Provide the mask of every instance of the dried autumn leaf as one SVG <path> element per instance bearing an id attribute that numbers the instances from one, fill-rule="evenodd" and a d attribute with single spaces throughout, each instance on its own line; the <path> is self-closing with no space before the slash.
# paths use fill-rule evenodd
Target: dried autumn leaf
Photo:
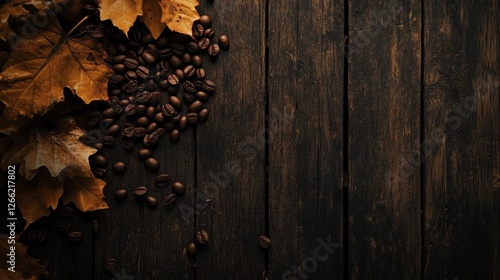
<path id="1" fill-rule="evenodd" d="M 199 4 L 198 0 L 159 0 L 163 15 L 160 22 L 166 23 L 170 30 L 175 32 L 184 33 L 182 34 L 192 35 L 192 30 L 193 22 L 199 19 L 200 17 L 196 9 Z M 149 1 L 155 1 L 153 0 L 146 0 Z"/>
<path id="2" fill-rule="evenodd" d="M 149 30 L 154 38 L 157 39 L 161 34 L 167 25 L 162 21 L 162 10 L 158 0 L 145 0 L 143 6 L 143 10 L 144 14 L 141 18 L 141 20 L 146 26 Z"/>
<path id="3" fill-rule="evenodd" d="M 39 260 L 31 257 L 27 254 L 27 247 L 21 244 L 16 242 L 15 247 L 16 252 L 15 261 L 15 272 L 8 271 L 7 269 L 9 266 L 7 262 L 9 261 L 7 254 L 10 250 L 11 244 L 9 244 L 7 236 L 3 235 L 0 238 L 0 250 L 3 254 L 0 254 L 0 262 L 2 263 L 2 267 L 0 269 L 0 279 L 7 280 L 33 280 L 37 279 L 41 276 L 47 276 L 48 274 L 44 266 L 39 263 Z"/>
<path id="4" fill-rule="evenodd" d="M 113 22 L 113 24 L 121 30 L 126 34 L 130 28 L 135 23 L 137 16 L 143 15 L 143 0 L 99 0 L 100 19 L 103 21 L 109 19 Z"/>
<path id="5" fill-rule="evenodd" d="M 66 204 L 73 202 L 80 210 L 84 212 L 89 211 L 93 211 L 103 209 L 107 209 L 108 207 L 107 203 L 103 200 L 104 198 L 103 189 L 106 184 L 104 181 L 94 177 L 85 177 L 77 176 L 72 179 L 65 182 L 64 186 L 63 199 L 63 203 Z"/>
<path id="6" fill-rule="evenodd" d="M 31 118 L 37 115 L 42 115 L 57 103 L 64 100 L 63 88 L 69 87 L 86 103 L 95 100 L 102 100 L 107 98 L 107 81 L 112 72 L 103 62 L 104 51 L 98 42 L 90 38 L 85 37 L 77 38 L 71 38 L 62 34 L 62 30 L 58 21 L 54 19 L 33 38 L 29 40 L 25 39 L 19 40 L 19 45 L 12 53 L 3 70 L 0 74 L 0 99 L 6 106 L 0 119 L 0 132 L 9 133 L 17 130 L 20 120 L 24 118 Z"/>
<path id="7" fill-rule="evenodd" d="M 73 117 L 65 117 L 56 121 L 53 127 L 49 129 L 41 127 L 32 127 L 27 131 L 21 131 L 13 135 L 15 140 L 15 144 L 5 155 L 1 163 L 2 169 L 5 170 L 7 165 L 12 164 L 18 165 L 20 173 L 29 180 L 35 176 L 39 168 L 43 166 L 47 167 L 52 177 L 58 177 L 64 170 L 64 177 L 71 177 L 83 174 L 91 174 L 88 157 L 97 151 L 83 144 L 79 139 L 85 132 L 78 128 Z"/>
<path id="8" fill-rule="evenodd" d="M 50 213 L 50 209 L 56 209 L 59 199 L 63 194 L 63 185 L 58 178 L 52 177 L 46 168 L 41 168 L 32 180 L 28 180 L 23 177 L 19 178 L 16 184 L 16 198 L 17 204 L 26 222 L 25 229 L 32 223 L 44 216 L 48 216 Z"/>

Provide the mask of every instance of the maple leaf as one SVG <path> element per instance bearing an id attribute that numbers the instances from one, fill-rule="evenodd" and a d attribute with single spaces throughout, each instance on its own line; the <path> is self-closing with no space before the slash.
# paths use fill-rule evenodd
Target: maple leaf
<path id="1" fill-rule="evenodd" d="M 20 131 L 13 135 L 15 142 L 14 146 L 5 154 L 1 163 L 2 169 L 5 170 L 7 165 L 12 164 L 18 165 L 20 173 L 30 181 L 35 175 L 41 166 L 46 166 L 52 177 L 59 177 L 63 171 L 65 177 L 72 177 L 83 174 L 91 174 L 88 157 L 97 151 L 85 145 L 78 139 L 86 133 L 78 128 L 73 117 L 63 117 L 56 121 L 53 127 L 47 128 L 43 127 L 33 126 L 26 130 Z"/>
<path id="2" fill-rule="evenodd" d="M 142 9 L 143 5 L 143 0 L 99 0 L 100 19 L 103 21 L 109 19 L 113 22 L 113 24 L 121 30 L 126 34 L 129 30 L 136 20 L 137 16 L 144 14 Z"/>
<path id="3" fill-rule="evenodd" d="M 113 71 L 103 63 L 104 52 L 98 42 L 88 37 L 71 38 L 67 35 L 63 35 L 61 27 L 57 19 L 53 19 L 47 26 L 40 30 L 38 34 L 32 40 L 21 39 L 0 74 L 0 100 L 6 106 L 0 119 L 0 131 L 7 134 L 17 130 L 21 123 L 26 124 L 24 118 L 31 118 L 37 115 L 42 115 L 56 104 L 64 99 L 63 89 L 68 86 L 86 103 L 95 100 L 103 100 L 107 98 L 107 82 Z"/>
<path id="4" fill-rule="evenodd" d="M 66 204 L 73 202 L 82 212 L 99 210 L 109 208 L 107 204 L 103 199 L 104 199 L 103 189 L 106 184 L 104 181 L 94 177 L 85 177 L 77 176 L 72 179 L 65 182 L 64 186 L 63 199 L 63 203 Z"/>
<path id="5" fill-rule="evenodd" d="M 192 35 L 192 30 L 193 22 L 199 19 L 200 17 L 196 9 L 199 4 L 197 0 L 160 0 L 159 3 L 161 7 L 163 16 L 162 15 L 161 21 L 167 25 L 171 31 L 177 32 L 189 35 Z"/>
<path id="6" fill-rule="evenodd" d="M 143 6 L 143 10 L 144 14 L 141 18 L 141 22 L 142 20 L 151 33 L 155 40 L 160 36 L 163 31 L 167 26 L 164 22 L 161 21 L 162 17 L 162 10 L 158 0 L 145 0 Z"/>
<path id="7" fill-rule="evenodd" d="M 10 252 L 10 247 L 15 245 L 9 244 L 7 236 L 3 235 L 0 238 L 0 250 L 3 254 L 0 254 L 0 262 L 2 263 L 2 267 L 0 269 L 0 279 L 9 280 L 32 280 L 37 279 L 41 276 L 47 276 L 48 274 L 44 266 L 39 263 L 39 260 L 31 257 L 27 254 L 27 247 L 17 242 L 15 243 L 16 258 L 15 273 L 7 270 L 9 258 L 6 253 Z"/>

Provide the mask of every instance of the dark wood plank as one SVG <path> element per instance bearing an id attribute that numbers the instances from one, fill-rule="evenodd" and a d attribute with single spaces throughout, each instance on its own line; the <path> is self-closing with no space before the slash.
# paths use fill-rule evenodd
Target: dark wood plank
<path id="1" fill-rule="evenodd" d="M 349 13 L 349 125 L 349 278 L 354 279 L 419 279 L 421 268 L 420 184 L 419 167 L 406 164 L 411 160 L 419 161 L 420 116 L 420 94 L 421 8 L 420 1 L 375 1 L 350 1 Z"/>
<path id="2" fill-rule="evenodd" d="M 95 279 L 111 279 L 112 275 L 104 270 L 104 263 L 107 258 L 115 258 L 117 262 L 116 272 L 122 275 L 126 274 L 137 279 L 188 279 L 194 279 L 194 270 L 190 261 L 183 254 L 183 248 L 192 238 L 192 228 L 182 219 L 182 215 L 177 209 L 169 210 L 162 203 L 164 197 L 172 192 L 170 187 L 158 188 L 154 181 L 156 174 L 145 169 L 143 162 L 138 159 L 135 151 L 128 153 L 122 150 L 120 138 L 117 142 L 118 147 L 107 153 L 111 165 L 114 161 L 124 161 L 128 167 L 127 172 L 123 175 L 114 175 L 110 169 L 105 179 L 108 183 L 104 190 L 110 209 L 101 212 L 99 218 L 100 229 L 95 238 Z M 154 155 L 161 163 L 158 173 L 166 172 L 174 179 L 185 183 L 192 193 L 194 182 L 194 135 L 192 130 L 187 130 L 182 134 L 179 142 L 175 144 L 170 143 L 166 137 L 156 149 Z M 131 192 L 135 186 L 144 185 L 148 187 L 148 194 L 159 198 L 159 204 L 157 209 L 151 209 L 142 201 L 137 201 Z M 129 196 L 125 202 L 117 202 L 113 196 L 114 190 L 124 188 L 129 189 Z M 192 195 L 187 194 L 179 199 L 179 203 L 193 205 L 194 200 Z"/>
<path id="3" fill-rule="evenodd" d="M 265 13 L 265 1 L 236 1 L 232 2 L 214 1 L 212 5 L 200 1 L 202 5 L 200 11 L 212 16 L 215 35 L 227 34 L 231 40 L 231 48 L 226 52 L 221 52 L 216 61 L 204 60 L 204 67 L 207 71 L 207 78 L 214 81 L 217 86 L 217 91 L 205 106 L 211 111 L 208 121 L 197 128 L 197 211 L 197 227 L 206 229 L 211 238 L 208 245 L 197 254 L 197 279 L 260 279 L 265 268 L 265 253 L 259 249 L 257 242 L 259 235 L 265 231 L 265 201 L 264 174 L 265 168 L 264 149 L 251 147 L 245 142 L 252 141 L 263 143 L 264 139 L 263 129 L 265 122 L 265 63 L 264 59 Z"/>
<path id="4" fill-rule="evenodd" d="M 270 252 L 270 278 L 275 279 L 339 279 L 343 279 L 342 223 L 343 219 L 343 140 L 344 32 L 344 3 L 340 0 L 316 0 L 312 1 L 269 1 L 269 9 L 269 139 L 269 233 L 273 243 Z M 332 243 L 329 248 L 324 248 L 322 242 Z"/>
<path id="5" fill-rule="evenodd" d="M 427 159 L 425 182 L 426 189 L 425 268 L 424 275 L 426 279 L 500 279 L 500 121 L 500 31 L 499 27 L 500 5 L 497 1 L 482 1 L 478 3 L 467 1 L 425 1 L 425 134 L 431 143 Z"/>

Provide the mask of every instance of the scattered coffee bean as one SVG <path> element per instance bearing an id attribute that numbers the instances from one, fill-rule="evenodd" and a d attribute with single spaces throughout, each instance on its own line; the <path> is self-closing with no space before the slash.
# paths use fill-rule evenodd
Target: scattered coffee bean
<path id="1" fill-rule="evenodd" d="M 68 233 L 68 239 L 70 242 L 77 243 L 81 241 L 82 240 L 82 236 L 81 232 L 75 231 L 73 231 Z"/>
<path id="2" fill-rule="evenodd" d="M 115 271 L 117 264 L 117 263 L 116 259 L 112 258 L 109 258 L 105 260 L 104 265 L 104 269 L 107 271 L 112 272 L 110 271 Z"/>
<path id="3" fill-rule="evenodd" d="M 191 112 L 197 113 L 203 109 L 203 103 L 197 100 L 195 101 L 188 107 L 188 111 Z"/>
<path id="4" fill-rule="evenodd" d="M 165 205 L 168 207 L 172 206 L 177 200 L 177 195 L 175 194 L 171 194 L 167 196 L 164 201 Z"/>
<path id="5" fill-rule="evenodd" d="M 226 35 L 220 35 L 218 39 L 218 43 L 221 49 L 226 50 L 228 49 L 230 45 L 230 41 L 228 36 Z"/>
<path id="6" fill-rule="evenodd" d="M 60 216 L 60 217 L 65 218 L 72 218 L 74 216 L 74 212 L 73 208 L 65 206 L 66 207 L 61 207 L 58 212 Z"/>
<path id="7" fill-rule="evenodd" d="M 150 171 L 154 171 L 158 170 L 160 163 L 157 159 L 151 157 L 145 160 L 145 167 Z"/>
<path id="8" fill-rule="evenodd" d="M 159 174 L 155 179 L 156 183 L 158 187 L 163 187 L 167 186 L 170 182 L 170 176 L 168 174 L 164 173 L 165 174 Z"/>
<path id="9" fill-rule="evenodd" d="M 132 192 L 135 197 L 143 197 L 147 192 L 147 187 L 143 186 L 138 186 L 140 187 L 136 187 L 133 191 L 134 192 Z"/>
<path id="10" fill-rule="evenodd" d="M 200 111 L 198 115 L 199 115 L 199 122 L 204 122 L 208 119 L 209 115 L 209 113 L 208 109 L 205 108 Z"/>
<path id="11" fill-rule="evenodd" d="M 139 159 L 145 160 L 146 159 L 152 157 L 153 153 L 154 152 L 150 149 L 142 148 L 137 151 L 137 155 Z"/>
<path id="12" fill-rule="evenodd" d="M 71 229 L 71 224 L 67 223 L 62 223 L 57 226 L 56 231 L 57 233 L 63 236 L 67 236 Z"/>
<path id="13" fill-rule="evenodd" d="M 151 196 L 147 196 L 145 200 L 148 207 L 149 206 L 151 208 L 156 208 L 158 204 L 158 202 L 156 198 Z"/>
<path id="14" fill-rule="evenodd" d="M 174 143 L 178 141 L 180 137 L 180 131 L 178 129 L 174 129 L 169 132 L 169 140 Z"/>
<path id="15" fill-rule="evenodd" d="M 183 184 L 179 182 L 173 182 L 172 185 L 172 191 L 173 193 L 178 195 L 182 195 L 184 194 L 186 190 L 186 186 Z"/>
<path id="16" fill-rule="evenodd" d="M 210 28 L 212 25 L 212 20 L 210 16 L 206 15 L 202 15 L 198 21 L 204 28 Z"/>
<path id="17" fill-rule="evenodd" d="M 95 175 L 95 176 L 99 177 L 103 177 L 105 174 L 107 170 L 104 168 L 95 168 L 93 172 Z"/>
<path id="18" fill-rule="evenodd" d="M 196 232 L 196 239 L 198 243 L 199 244 L 204 245 L 202 244 L 206 244 L 206 243 L 209 239 L 208 233 L 204 230 L 200 230 Z"/>
<path id="19" fill-rule="evenodd" d="M 186 246 L 186 251 L 189 256 L 192 257 L 196 254 L 197 248 L 196 244 L 192 242 L 190 243 Z"/>
<path id="20" fill-rule="evenodd" d="M 219 46 L 218 44 L 213 44 L 211 45 L 210 45 L 207 51 L 208 53 L 212 58 L 217 57 L 220 51 Z"/>
<path id="21" fill-rule="evenodd" d="M 114 192 L 115 199 L 118 201 L 122 201 L 126 199 L 128 194 L 128 191 L 125 189 L 119 189 Z"/>
<path id="22" fill-rule="evenodd" d="M 210 39 L 205 37 L 205 38 L 200 39 L 198 42 L 199 49 L 204 50 L 208 49 L 208 48 L 210 45 Z"/>
<path id="23" fill-rule="evenodd" d="M 108 163 L 108 162 L 105 156 L 98 154 L 93 157 L 93 163 L 97 166 L 102 167 L 106 167 Z"/>
<path id="24" fill-rule="evenodd" d="M 126 170 L 127 168 L 125 163 L 123 162 L 118 162 L 114 163 L 113 167 L 113 171 L 117 174 L 123 174 Z"/>
<path id="25" fill-rule="evenodd" d="M 260 235 L 258 242 L 261 248 L 266 249 L 268 249 L 271 245 L 271 240 L 266 236 L 262 235 L 261 237 Z"/>

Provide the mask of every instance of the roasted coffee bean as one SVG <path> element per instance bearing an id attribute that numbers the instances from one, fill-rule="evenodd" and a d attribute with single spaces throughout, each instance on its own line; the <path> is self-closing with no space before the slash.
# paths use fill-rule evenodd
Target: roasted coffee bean
<path id="1" fill-rule="evenodd" d="M 103 144 L 107 147 L 113 147 L 115 145 L 116 141 L 114 137 L 110 135 L 105 135 L 103 138 Z"/>
<path id="2" fill-rule="evenodd" d="M 128 191 L 125 189 L 119 189 L 114 192 L 114 196 L 117 201 L 122 201 L 126 199 L 128 195 Z"/>
<path id="3" fill-rule="evenodd" d="M 197 91 L 195 95 L 197 99 L 201 101 L 205 101 L 209 99 L 210 95 L 209 96 L 206 92 L 202 91 Z"/>
<path id="4" fill-rule="evenodd" d="M 192 242 L 190 243 L 186 246 L 186 250 L 187 254 L 191 257 L 195 256 L 197 249 L 197 247 L 195 243 Z"/>
<path id="5" fill-rule="evenodd" d="M 175 115 L 171 117 L 170 116 L 170 121 L 174 122 L 178 122 L 179 121 L 181 116 L 179 115 L 181 114 L 177 114 Z"/>
<path id="6" fill-rule="evenodd" d="M 132 103 L 132 104 L 127 105 L 125 108 L 125 114 L 131 116 L 135 114 L 136 114 L 137 105 Z"/>
<path id="7" fill-rule="evenodd" d="M 135 70 L 138 68 L 139 64 L 137 60 L 133 58 L 127 58 L 124 60 L 124 64 L 128 69 Z"/>
<path id="8" fill-rule="evenodd" d="M 174 75 L 178 77 L 179 81 L 181 82 L 185 80 L 185 75 L 183 70 L 181 69 L 177 69 L 174 71 Z"/>
<path id="9" fill-rule="evenodd" d="M 129 138 L 134 137 L 135 133 L 135 127 L 127 127 L 122 130 L 122 135 L 125 137 Z"/>
<path id="10" fill-rule="evenodd" d="M 136 72 L 139 77 L 144 79 L 147 78 L 150 73 L 148 69 L 147 68 L 143 66 L 139 66 L 136 70 Z"/>
<path id="11" fill-rule="evenodd" d="M 127 99 L 122 99 L 124 100 L 120 100 L 119 103 L 120 106 L 125 107 L 130 104 L 130 101 Z"/>
<path id="12" fill-rule="evenodd" d="M 164 173 L 165 174 L 159 174 L 155 179 L 156 183 L 158 187 L 163 187 L 167 186 L 170 182 L 170 176 L 168 174 Z"/>
<path id="13" fill-rule="evenodd" d="M 191 53 L 197 53 L 199 49 L 199 47 L 196 42 L 189 42 L 186 46 L 186 50 Z"/>
<path id="14" fill-rule="evenodd" d="M 138 88 L 138 82 L 135 80 L 130 80 L 124 85 L 123 85 L 122 89 L 125 93 L 130 94 L 132 94 L 136 92 Z"/>
<path id="15" fill-rule="evenodd" d="M 164 113 L 160 112 L 156 114 L 154 118 L 155 120 L 158 124 L 162 124 L 166 122 L 167 120 L 167 118 L 162 114 Z"/>
<path id="16" fill-rule="evenodd" d="M 181 100 L 176 96 L 170 96 L 169 99 L 169 104 L 171 104 L 174 108 L 178 110 L 179 109 L 182 107 L 182 100 Z"/>
<path id="17" fill-rule="evenodd" d="M 122 144 L 125 150 L 129 151 L 134 149 L 135 145 L 134 141 L 130 139 L 123 139 Z"/>
<path id="18" fill-rule="evenodd" d="M 115 123 L 115 120 L 112 118 L 106 118 L 101 121 L 102 128 L 105 129 L 109 128 L 111 126 Z"/>
<path id="19" fill-rule="evenodd" d="M 144 116 L 143 117 L 139 117 L 136 121 L 136 125 L 140 127 L 146 127 L 148 126 L 150 122 L 148 118 Z"/>
<path id="20" fill-rule="evenodd" d="M 173 55 L 169 57 L 168 60 L 169 65 L 174 69 L 177 69 L 182 67 L 182 60 L 177 56 Z"/>
<path id="21" fill-rule="evenodd" d="M 150 103 L 152 106 L 156 106 L 157 104 L 161 102 L 162 98 L 162 97 L 161 93 L 157 91 L 153 91 L 152 93 L 151 91 L 151 98 Z"/>
<path id="22" fill-rule="evenodd" d="M 165 37 L 162 36 L 157 39 L 157 46 L 160 48 L 166 47 L 169 44 L 169 40 Z"/>
<path id="23" fill-rule="evenodd" d="M 139 186 L 137 187 L 132 191 L 134 192 L 132 192 L 135 197 L 143 197 L 147 192 L 147 187 L 143 186 Z"/>
<path id="24" fill-rule="evenodd" d="M 147 63 L 142 59 L 143 58 L 139 56 L 137 59 L 137 60 L 139 64 L 139 66 L 143 66 L 146 67 L 147 65 Z"/>
<path id="25" fill-rule="evenodd" d="M 266 249 L 268 249 L 271 245 L 271 240 L 266 236 L 262 235 L 261 237 L 260 235 L 258 242 L 261 248 Z"/>
<path id="26" fill-rule="evenodd" d="M 175 86 L 179 84 L 179 79 L 175 74 L 171 74 L 169 75 L 168 75 L 167 79 L 169 84 L 173 86 Z"/>
<path id="27" fill-rule="evenodd" d="M 115 271 L 117 264 L 117 263 L 116 259 L 112 258 L 109 258 L 105 260 L 104 264 L 104 268 L 105 270 L 110 272 Z"/>
<path id="28" fill-rule="evenodd" d="M 141 45 L 136 42 L 128 42 L 127 44 L 127 48 L 130 50 L 135 52 L 139 50 L 140 46 Z"/>
<path id="29" fill-rule="evenodd" d="M 203 89 L 208 92 L 211 92 L 215 91 L 215 85 L 212 81 L 208 80 L 205 80 L 203 83 Z"/>
<path id="30" fill-rule="evenodd" d="M 164 202 L 167 207 L 171 207 L 177 200 L 177 195 L 175 194 L 171 194 L 169 195 L 165 198 Z"/>
<path id="31" fill-rule="evenodd" d="M 145 202 L 146 200 L 146 205 L 150 207 L 151 208 L 156 208 L 158 204 L 158 202 L 156 198 L 151 196 L 147 196 L 149 197 L 146 197 Z"/>
<path id="32" fill-rule="evenodd" d="M 196 70 L 194 66 L 193 65 L 189 65 L 184 68 L 184 73 L 186 77 L 191 77 L 195 75 L 196 74 Z"/>
<path id="33" fill-rule="evenodd" d="M 126 72 L 126 68 L 124 64 L 114 64 L 112 68 L 114 72 L 118 74 L 122 74 Z M 121 77 L 123 77 L 122 75 Z"/>
<path id="34" fill-rule="evenodd" d="M 195 83 L 195 86 L 196 90 L 199 91 L 203 90 L 203 81 L 199 80 L 195 81 L 194 85 Z"/>
<path id="35" fill-rule="evenodd" d="M 62 223 L 57 226 L 56 231 L 57 233 L 63 236 L 67 236 L 68 232 L 70 232 L 71 228 L 71 224 L 67 223 Z"/>
<path id="36" fill-rule="evenodd" d="M 212 39 L 214 37 L 215 33 L 213 29 L 211 28 L 207 28 L 209 29 L 205 29 L 204 34 L 204 36 L 210 39 Z"/>
<path id="37" fill-rule="evenodd" d="M 203 58 L 202 60 L 201 56 L 197 55 L 193 55 L 192 58 L 192 65 L 197 68 L 201 68 L 203 65 Z"/>
<path id="38" fill-rule="evenodd" d="M 144 160 L 148 158 L 152 157 L 153 153 L 154 152 L 150 149 L 142 148 L 137 151 L 137 155 L 139 159 Z"/>
<path id="39" fill-rule="evenodd" d="M 156 46 L 153 44 L 148 44 L 145 49 L 146 51 L 147 52 L 153 55 L 156 55 L 158 50 Z"/>
<path id="40" fill-rule="evenodd" d="M 158 170 L 159 166 L 160 166 L 160 162 L 156 159 L 151 157 L 145 160 L 145 167 L 150 171 L 154 171 Z"/>
<path id="41" fill-rule="evenodd" d="M 149 146 L 153 146 L 157 144 L 161 138 L 165 136 L 166 132 L 164 128 L 159 128 L 150 134 L 148 134 L 144 137 L 143 142 L 144 146 L 148 147 Z"/>
<path id="42" fill-rule="evenodd" d="M 138 57 L 136 52 L 134 51 L 128 51 L 127 54 L 128 57 L 133 59 L 137 59 L 137 57 Z"/>
<path id="43" fill-rule="evenodd" d="M 123 64 L 125 60 L 127 57 L 127 56 L 123 54 L 118 54 L 120 55 L 115 55 L 113 58 L 113 64 Z"/>
<path id="44" fill-rule="evenodd" d="M 173 182 L 172 185 L 172 191 L 173 193 L 178 195 L 182 195 L 184 194 L 186 190 L 186 186 L 183 184 L 179 182 Z"/>
<path id="45" fill-rule="evenodd" d="M 199 244 L 204 245 L 202 244 L 206 244 L 206 243 L 209 239 L 208 233 L 204 230 L 200 230 L 196 232 L 196 239 L 198 243 Z"/>
<path id="46" fill-rule="evenodd" d="M 167 88 L 167 93 L 170 95 L 176 95 L 178 91 L 179 86 L 178 88 L 178 86 L 169 85 Z"/>
<path id="47" fill-rule="evenodd" d="M 210 56 L 214 58 L 214 57 L 218 56 L 218 55 L 220 51 L 219 45 L 217 44 L 212 44 L 208 49 L 208 51 L 207 51 Z"/>
<path id="48" fill-rule="evenodd" d="M 141 105 L 137 105 L 136 112 L 136 116 L 141 116 L 145 115 L 145 113 L 147 109 L 147 107 L 143 104 L 139 104 Z"/>
<path id="49" fill-rule="evenodd" d="M 196 91 L 196 89 L 195 84 L 189 81 L 185 81 L 183 85 L 184 90 L 187 92 L 191 93 L 195 93 Z"/>
<path id="50" fill-rule="evenodd" d="M 198 115 L 199 115 L 199 122 L 205 122 L 208 118 L 209 117 L 209 113 L 208 109 L 205 108 L 201 110 Z"/>
<path id="51" fill-rule="evenodd" d="M 228 36 L 226 35 L 220 35 L 218 39 L 218 43 L 221 49 L 226 50 L 228 49 L 230 45 L 230 41 Z"/>
<path id="52" fill-rule="evenodd" d="M 150 34 L 146 34 L 141 37 L 141 43 L 144 45 L 146 45 L 154 42 L 154 39 L 152 35 Z"/>
<path id="53" fill-rule="evenodd" d="M 210 39 L 205 37 L 201 39 L 198 42 L 199 49 L 204 50 L 208 49 L 208 48 L 210 45 Z"/>
<path id="54" fill-rule="evenodd" d="M 109 135 L 115 136 L 120 132 L 121 128 L 119 124 L 114 124 L 110 126 L 107 131 Z"/>
<path id="55" fill-rule="evenodd" d="M 210 16 L 206 15 L 201 15 L 198 21 L 204 28 L 210 28 L 212 25 L 212 20 Z"/>
<path id="56" fill-rule="evenodd" d="M 196 99 L 195 95 L 191 93 L 187 92 L 183 92 L 182 97 L 185 102 L 189 104 L 193 103 Z"/>
<path id="57" fill-rule="evenodd" d="M 148 119 L 153 119 L 155 114 L 156 114 L 156 110 L 154 106 L 150 106 L 148 107 L 147 107 L 145 115 Z"/>
<path id="58" fill-rule="evenodd" d="M 143 138 L 146 134 L 146 128 L 142 127 L 137 127 L 136 126 L 135 131 L 134 137 L 137 138 Z"/>
<path id="59" fill-rule="evenodd" d="M 145 83 L 145 90 L 148 91 L 152 91 L 156 89 L 156 83 L 154 79 L 155 78 L 149 78 Z"/>
<path id="60" fill-rule="evenodd" d="M 176 42 L 172 42 L 170 45 L 170 47 L 175 55 L 180 56 L 185 52 L 185 48 L 183 44 Z"/>
<path id="61" fill-rule="evenodd" d="M 161 80 L 159 83 L 159 85 L 160 89 L 165 90 L 167 90 L 170 84 L 169 83 L 167 79 L 163 79 L 165 80 Z"/>
<path id="62" fill-rule="evenodd" d="M 149 52 L 143 52 L 141 55 L 141 57 L 146 63 L 150 65 L 154 65 L 155 64 L 157 60 L 155 56 Z"/>
<path id="63" fill-rule="evenodd" d="M 173 55 L 173 50 L 170 48 L 162 48 L 159 52 L 159 56 L 162 58 L 167 58 Z M 165 67 L 162 69 L 166 69 L 169 67 Z"/>
<path id="64" fill-rule="evenodd" d="M 146 131 L 149 135 L 150 134 L 155 131 L 155 130 L 159 128 L 158 124 L 156 122 L 152 122 L 147 126 Z"/>
<path id="65" fill-rule="evenodd" d="M 125 54 L 127 51 L 127 47 L 123 44 L 117 44 L 116 47 L 118 53 L 121 54 Z"/>
<path id="66" fill-rule="evenodd" d="M 75 231 L 71 232 L 69 232 L 68 235 L 68 239 L 70 242 L 77 243 L 81 241 L 82 240 L 82 236 L 81 232 Z"/>
<path id="67" fill-rule="evenodd" d="M 188 108 L 188 111 L 191 112 L 197 113 L 203 109 L 203 103 L 198 100 L 194 101 Z"/>
<path id="68" fill-rule="evenodd" d="M 149 103 L 151 99 L 151 95 L 150 92 L 146 91 L 142 92 L 141 92 L 137 94 L 136 94 L 135 98 L 136 102 L 140 104 L 144 104 Z"/>
<path id="69" fill-rule="evenodd" d="M 203 80 L 204 79 L 206 74 L 204 69 L 203 68 L 199 68 L 198 70 L 197 68 L 195 73 L 196 77 L 200 80 Z"/>
<path id="70" fill-rule="evenodd" d="M 114 109 L 112 108 L 109 108 L 105 109 L 102 113 L 102 118 L 114 118 L 116 115 L 116 113 Z"/>
<path id="71" fill-rule="evenodd" d="M 135 71 L 129 70 L 125 73 L 125 77 L 130 81 L 131 80 L 137 80 L 138 78 L 138 77 Z"/>
<path id="72" fill-rule="evenodd" d="M 162 112 L 164 116 L 168 118 L 174 116 L 178 114 L 175 110 L 173 106 L 170 104 L 166 104 L 162 106 Z"/>
<path id="73" fill-rule="evenodd" d="M 174 129 L 169 132 L 169 140 L 174 143 L 178 141 L 180 137 L 180 131 L 178 129 Z"/>
<path id="74" fill-rule="evenodd" d="M 48 233 L 48 229 L 44 227 L 42 227 L 37 230 L 36 239 L 40 242 L 44 242 L 46 239 Z"/>
<path id="75" fill-rule="evenodd" d="M 123 162 L 115 162 L 113 165 L 113 171 L 117 174 L 121 174 L 125 173 L 125 172 L 127 168 L 126 164 Z"/>
<path id="76" fill-rule="evenodd" d="M 60 217 L 65 218 L 72 218 L 74 215 L 74 209 L 70 207 L 64 206 L 66 207 L 61 207 L 58 211 Z"/>
<path id="77" fill-rule="evenodd" d="M 100 142 L 98 143 L 93 144 L 93 146 L 97 151 L 98 152 L 100 153 L 101 152 L 104 150 L 104 145 Z"/>
<path id="78" fill-rule="evenodd" d="M 193 32 L 192 32 L 194 37 L 199 37 L 204 35 L 204 28 L 202 24 L 198 23 L 193 26 Z"/>
<path id="79" fill-rule="evenodd" d="M 165 130 L 168 132 L 169 132 L 173 129 L 176 128 L 176 123 L 172 121 L 167 122 L 164 126 Z"/>
<path id="80" fill-rule="evenodd" d="M 110 90 L 108 95 L 112 97 L 118 97 L 122 94 L 122 90 L 118 88 L 114 88 L 116 89 L 112 89 Z"/>
<path id="81" fill-rule="evenodd" d="M 106 167 L 108 163 L 108 162 L 105 156 L 98 154 L 93 157 L 93 163 L 97 166 L 102 167 Z"/>
<path id="82" fill-rule="evenodd" d="M 179 121 L 178 126 L 178 127 L 180 131 L 184 131 L 187 128 L 188 122 L 187 116 L 182 116 Z"/>
<path id="83" fill-rule="evenodd" d="M 102 168 L 95 168 L 93 171 L 94 175 L 98 177 L 103 177 L 106 172 L 106 169 Z"/>
<path id="84" fill-rule="evenodd" d="M 198 114 L 196 113 L 189 113 L 187 116 L 187 122 L 193 124 L 197 123 L 199 118 Z"/>
<path id="85" fill-rule="evenodd" d="M 192 57 L 191 54 L 186 52 L 182 55 L 181 59 L 184 65 L 188 65 L 191 64 Z"/>

